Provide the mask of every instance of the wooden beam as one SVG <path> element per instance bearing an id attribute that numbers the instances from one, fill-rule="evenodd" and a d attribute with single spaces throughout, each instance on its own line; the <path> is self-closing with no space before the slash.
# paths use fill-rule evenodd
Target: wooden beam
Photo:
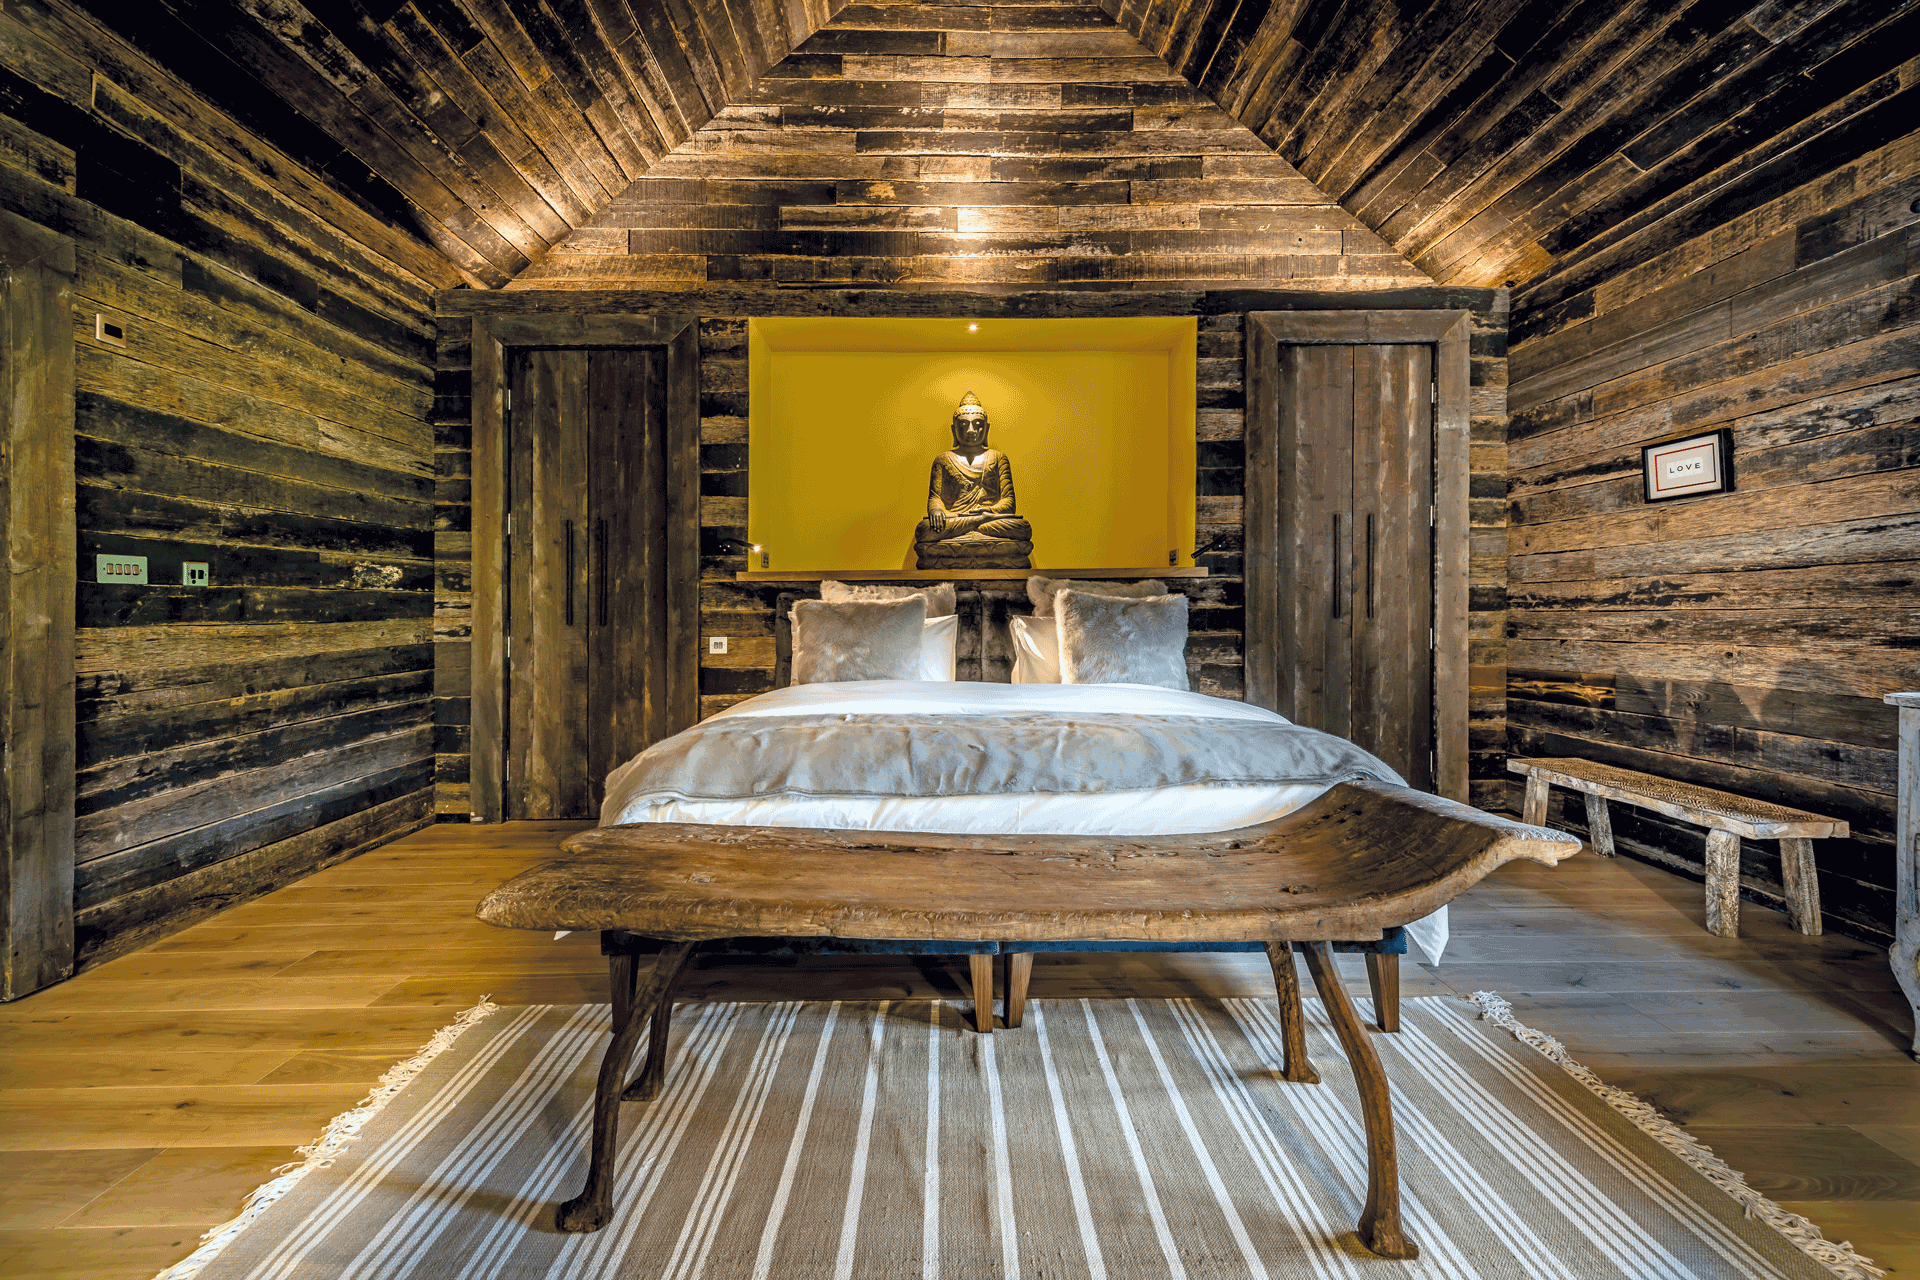
<path id="1" fill-rule="evenodd" d="M 15 999 L 70 976 L 74 961 L 73 887 L 74 881 L 75 707 L 74 629 L 77 565 L 74 484 L 74 357 L 71 310 L 76 260 L 73 241 L 0 210 L 0 328 L 0 402 L 6 405 L 5 467 L 0 472 L 0 522 L 8 555 L 0 564 L 5 597 L 0 626 L 5 688 L 0 700 L 0 739 L 4 740 L 4 787 L 0 787 L 0 831 L 6 843 L 0 861 L 0 901 L 4 901 L 4 950 L 0 952 L 0 1000 Z"/>

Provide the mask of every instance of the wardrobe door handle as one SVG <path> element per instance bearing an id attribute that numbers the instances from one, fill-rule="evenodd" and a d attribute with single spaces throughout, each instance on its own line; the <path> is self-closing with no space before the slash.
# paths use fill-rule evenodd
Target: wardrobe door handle
<path id="1" fill-rule="evenodd" d="M 1341 517 L 1339 513 L 1334 513 L 1331 518 L 1331 543 L 1332 585 L 1331 618 L 1338 619 L 1343 616 L 1343 601 L 1341 567 Z"/>
<path id="2" fill-rule="evenodd" d="M 1367 618 L 1372 619 L 1375 613 L 1375 515 L 1369 512 L 1366 519 L 1366 570 Z"/>
<path id="3" fill-rule="evenodd" d="M 574 522 L 568 519 L 564 524 L 564 577 L 563 616 L 565 625 L 574 626 L 575 559 Z"/>
<path id="4" fill-rule="evenodd" d="M 595 541 L 595 553 L 597 564 L 597 586 L 599 625 L 605 627 L 609 622 L 609 606 L 608 602 L 609 578 L 607 547 L 608 543 L 608 527 L 606 519 L 600 519 L 596 521 Z"/>

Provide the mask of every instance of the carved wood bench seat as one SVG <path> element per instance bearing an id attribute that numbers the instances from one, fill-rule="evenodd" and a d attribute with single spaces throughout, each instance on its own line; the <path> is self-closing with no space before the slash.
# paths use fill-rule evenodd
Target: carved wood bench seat
<path id="1" fill-rule="evenodd" d="M 559 1211 L 562 1231 L 594 1231 L 609 1216 L 619 1103 L 656 1097 L 664 1070 L 674 983 L 696 943 L 715 939 L 770 936 L 1025 941 L 1067 940 L 1259 942 L 1265 945 L 1281 995 L 1285 1079 L 1312 1083 L 1291 944 L 1303 942 L 1308 966 L 1360 1086 L 1369 1155 L 1368 1193 L 1358 1235 L 1376 1254 L 1404 1259 L 1418 1254 L 1401 1230 L 1391 1114 L 1384 1071 L 1333 966 L 1331 941 L 1372 938 L 1445 905 L 1504 862 L 1524 856 L 1551 865 L 1579 850 L 1575 839 L 1395 785 L 1347 782 L 1286 817 L 1237 831 L 1156 837 L 957 835 L 642 823 L 583 832 L 563 842 L 565 857 L 510 880 L 479 904 L 479 918 L 507 928 L 600 930 L 609 955 L 614 1035 L 598 1074 L 588 1185 Z M 630 1085 L 626 1073 L 641 1031 L 651 1025 L 646 1068 Z M 641 982 L 633 939 L 664 942 Z"/>
<path id="2" fill-rule="evenodd" d="M 1739 929 L 1739 838 L 1780 841 L 1783 884 L 1788 918 L 1803 935 L 1822 933 L 1818 886 L 1811 840 L 1849 835 L 1847 822 L 1728 793 L 1578 758 L 1512 758 L 1507 770 L 1527 777 L 1522 820 L 1535 825 L 1545 824 L 1550 786 L 1559 785 L 1585 794 L 1591 846 L 1600 856 L 1615 856 L 1607 801 L 1618 800 L 1705 828 L 1706 928 L 1717 936 L 1736 937 Z"/>

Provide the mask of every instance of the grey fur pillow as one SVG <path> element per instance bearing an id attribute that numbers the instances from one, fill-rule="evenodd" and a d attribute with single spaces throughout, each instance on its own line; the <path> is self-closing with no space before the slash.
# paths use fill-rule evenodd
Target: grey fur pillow
<path id="1" fill-rule="evenodd" d="M 1143 599 L 1090 594 L 1070 589 L 1057 594 L 1061 680 L 1066 684 L 1127 683 L 1189 690 L 1185 651 L 1188 629 L 1188 601 L 1184 595 L 1172 594 Z"/>
<path id="2" fill-rule="evenodd" d="M 956 612 L 956 593 L 954 585 L 948 581 L 920 587 L 841 582 L 828 580 L 821 583 L 821 600 L 831 603 L 843 603 L 902 600 L 920 595 L 927 600 L 927 619 L 953 616 Z"/>
<path id="3" fill-rule="evenodd" d="M 1052 580 L 1033 575 L 1027 582 L 1027 590 L 1034 607 L 1033 617 L 1047 618 L 1056 616 L 1056 601 L 1059 593 L 1066 590 L 1118 598 L 1142 598 L 1163 596 L 1168 592 L 1165 584 L 1158 580 L 1143 580 L 1135 582 L 1105 582 L 1062 579 Z"/>
<path id="4" fill-rule="evenodd" d="M 919 595 L 901 601 L 837 603 L 808 600 L 797 601 L 793 608 L 792 684 L 797 685 L 812 683 L 875 680 L 913 680 L 919 675 L 926 600 Z"/>

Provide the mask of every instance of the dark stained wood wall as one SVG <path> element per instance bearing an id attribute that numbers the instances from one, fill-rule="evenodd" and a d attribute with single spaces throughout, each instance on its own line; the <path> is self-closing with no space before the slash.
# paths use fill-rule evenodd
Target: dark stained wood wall
<path id="1" fill-rule="evenodd" d="M 707 124 L 510 286 L 515 289 L 687 288 L 713 281 L 949 287 L 974 285 L 1156 287 L 1170 281 L 1248 281 L 1279 287 L 1381 288 L 1430 282 L 1092 4 L 991 4 L 961 5 L 850 5 L 759 82 L 758 88 Z"/>
<path id="2" fill-rule="evenodd" d="M 1854 837 L 1815 842 L 1828 923 L 1883 942 L 1893 920 L 1896 717 L 1880 695 L 1920 686 L 1920 264 L 1920 131 L 1854 159 L 1836 148 L 1826 169 L 1712 222 L 1676 212 L 1650 249 L 1607 271 L 1555 271 L 1537 288 L 1560 302 L 1520 319 L 1513 357 L 1510 726 L 1516 754 L 1578 754 L 1846 818 Z M 1649 506 L 1640 497 L 1640 446 L 1647 442 L 1722 426 L 1732 429 L 1737 492 Z M 1698 872 L 1699 835 L 1616 807 L 1615 834 L 1630 850 Z M 1778 853 L 1771 842 L 1743 848 L 1743 883 L 1763 901 L 1780 897 Z"/>
<path id="3" fill-rule="evenodd" d="M 723 108 L 746 97 L 754 81 L 827 20 L 835 0 L 413 0 L 316 0 L 290 7 L 259 0 L 78 0 L 92 15 L 177 72 L 204 98 L 283 147 L 290 157 L 330 177 L 397 227 L 419 230 L 475 286 L 495 288 L 538 259 Z"/>
<path id="4" fill-rule="evenodd" d="M 1911 66 L 1920 41 L 1920 0 L 1501 0 L 1407 5 L 1391 0 L 1103 0 L 1118 21 L 1399 251 L 1445 284 L 1527 286 L 1547 273 L 1609 273 L 1649 250 L 1672 215 L 1708 226 L 1728 202 L 1750 207 L 1909 132 L 1920 111 Z M 1573 291 L 1519 297 L 1518 313 L 1555 306 Z"/>
<path id="5" fill-rule="evenodd" d="M 1199 318 L 1197 545 L 1221 541 L 1198 561 L 1212 570 L 1208 579 L 1171 582 L 1193 601 L 1189 670 L 1195 689 L 1230 697 L 1241 696 L 1244 622 L 1240 556 L 1244 484 L 1242 316 L 1251 309 L 1454 308 L 1472 311 L 1471 661 L 1473 665 L 1470 741 L 1473 796 L 1495 807 L 1506 798 L 1505 755 L 1505 297 L 1498 291 L 1422 287 L 1383 291 L 1069 291 L 978 293 L 709 286 L 694 292 L 457 292 L 440 295 L 440 386 L 435 422 L 440 475 L 435 719 L 439 785 L 435 805 L 443 817 L 468 814 L 469 504 L 467 484 L 471 316 L 477 313 L 694 311 L 701 316 L 702 634 L 731 637 L 727 656 L 701 656 L 701 710 L 706 715 L 774 686 L 774 604 L 781 591 L 812 590 L 804 584 L 738 581 L 745 556 L 718 554 L 721 542 L 746 540 L 748 437 L 746 317 L 755 315 L 1028 316 L 1194 315 Z M 990 590 L 1021 590 L 1017 583 L 990 583 Z"/>
<path id="6" fill-rule="evenodd" d="M 79 533 L 77 923 L 81 963 L 101 959 L 419 824 L 430 814 L 431 294 L 460 278 L 432 248 L 363 209 L 351 194 L 273 148 L 74 8 L 7 0 L 0 14 L 0 206 L 76 240 L 77 496 Z M 95 554 L 147 555 L 149 586 L 95 583 Z M 210 588 L 179 586 L 183 559 L 210 563 Z M 124 348 L 95 340 L 95 314 L 124 329 Z"/>

